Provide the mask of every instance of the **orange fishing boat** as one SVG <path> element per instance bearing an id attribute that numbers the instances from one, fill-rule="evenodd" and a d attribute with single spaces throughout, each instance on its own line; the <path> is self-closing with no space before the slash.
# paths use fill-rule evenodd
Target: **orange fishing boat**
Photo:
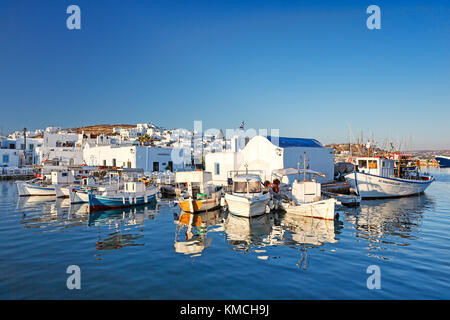
<path id="1" fill-rule="evenodd" d="M 221 200 L 223 193 L 222 187 L 213 185 L 212 182 L 212 175 L 210 172 L 198 171 L 175 172 L 175 184 L 186 183 L 186 191 L 179 196 L 178 203 L 182 211 L 195 213 L 217 209 L 221 207 Z"/>

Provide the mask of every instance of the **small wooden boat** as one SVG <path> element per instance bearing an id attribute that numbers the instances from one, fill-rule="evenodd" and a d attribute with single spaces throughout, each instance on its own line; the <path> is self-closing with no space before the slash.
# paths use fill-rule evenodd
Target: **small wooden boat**
<path id="1" fill-rule="evenodd" d="M 186 184 L 186 190 L 181 193 L 177 201 L 178 205 L 183 211 L 188 212 L 195 213 L 213 210 L 219 208 L 220 208 L 222 195 L 223 192 L 222 187 L 216 186 L 212 184 L 212 175 L 210 172 L 198 171 L 186 171 L 182 172 L 176 172 L 175 177 L 175 184 Z"/>
<path id="2" fill-rule="evenodd" d="M 158 190 L 155 186 L 146 187 L 143 182 L 135 181 L 124 183 L 124 187 L 119 189 L 109 189 L 101 193 L 88 193 L 88 196 L 90 211 L 102 210 L 116 208 L 121 208 L 134 206 L 148 204 L 156 201 Z"/>
<path id="3" fill-rule="evenodd" d="M 285 168 L 272 171 L 272 174 L 282 179 L 286 176 L 294 175 L 298 175 L 298 179 L 294 180 L 290 188 L 281 188 L 278 192 L 274 194 L 274 199 L 278 201 L 278 207 L 286 212 L 304 216 L 329 220 L 333 220 L 335 217 L 335 205 L 337 204 L 337 200 L 333 198 L 323 198 L 321 192 L 321 184 L 315 181 L 313 177 L 318 176 L 325 177 L 324 174 L 308 169 L 303 169 Z M 306 175 L 311 176 L 311 180 L 306 180 Z M 300 175 L 304 174 L 304 179 L 300 181 Z"/>

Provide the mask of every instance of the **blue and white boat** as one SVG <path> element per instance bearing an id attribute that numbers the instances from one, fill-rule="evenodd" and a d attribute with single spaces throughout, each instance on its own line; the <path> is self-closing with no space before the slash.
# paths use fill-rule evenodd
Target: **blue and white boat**
<path id="1" fill-rule="evenodd" d="M 88 198 L 90 211 L 104 210 L 107 209 L 128 207 L 147 204 L 151 203 L 156 201 L 158 192 L 159 192 L 158 188 L 154 186 L 147 187 L 143 182 L 137 181 L 125 182 L 123 188 L 109 189 L 101 193 L 88 193 Z"/>
<path id="2" fill-rule="evenodd" d="M 351 188 L 363 199 L 399 197 L 413 195 L 423 193 L 434 180 L 433 176 L 419 173 L 419 169 L 411 170 L 411 167 L 403 166 L 400 161 L 396 169 L 394 166 L 395 160 L 376 157 L 360 157 L 356 159 L 356 166 L 357 170 L 344 176 Z"/>
<path id="3" fill-rule="evenodd" d="M 446 156 L 436 156 L 435 158 L 441 168 L 446 168 L 450 167 L 450 157 Z"/>

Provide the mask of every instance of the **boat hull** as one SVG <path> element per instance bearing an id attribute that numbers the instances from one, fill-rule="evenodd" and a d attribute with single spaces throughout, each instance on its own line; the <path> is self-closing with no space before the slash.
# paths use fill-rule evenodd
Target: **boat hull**
<path id="1" fill-rule="evenodd" d="M 194 213 L 203 212 L 216 209 L 220 207 L 220 198 L 213 198 L 215 199 L 197 200 L 192 200 L 192 207 L 193 207 Z M 178 202 L 179 205 L 182 210 L 186 212 L 191 212 L 191 206 L 190 202 L 191 200 L 183 200 Z"/>
<path id="2" fill-rule="evenodd" d="M 412 180 L 397 178 L 387 178 L 360 172 L 354 172 L 344 176 L 351 188 L 355 189 L 362 199 L 387 198 L 409 196 L 423 193 L 434 180 L 432 177 L 428 180 Z"/>
<path id="3" fill-rule="evenodd" d="M 282 209 L 288 213 L 294 214 L 302 216 L 322 219 L 327 220 L 334 220 L 335 216 L 335 211 L 336 199 L 325 199 L 310 203 L 304 203 L 297 205 L 292 204 L 288 202 L 282 202 L 281 205 Z"/>
<path id="4" fill-rule="evenodd" d="M 115 196 L 105 196 L 89 193 L 88 197 L 89 201 L 89 205 L 90 211 L 94 211 L 111 209 L 129 207 L 147 204 L 151 203 L 156 201 L 156 197 L 157 191 L 153 190 L 146 192 L 142 194 L 135 194 L 137 195 L 130 194 Z"/>
<path id="5" fill-rule="evenodd" d="M 89 193 L 86 191 L 79 190 L 75 189 L 70 189 L 69 187 L 69 194 L 70 202 L 73 203 L 89 203 Z"/>
<path id="6" fill-rule="evenodd" d="M 66 185 L 55 185 L 55 189 L 56 197 L 59 198 L 69 198 L 70 194 L 69 191 L 72 188 Z"/>
<path id="7" fill-rule="evenodd" d="M 250 217 L 262 215 L 266 213 L 266 207 L 270 199 L 270 194 L 268 193 L 257 197 L 249 198 L 243 196 L 239 196 L 227 193 L 225 196 L 225 200 L 228 207 L 228 211 L 233 214 L 238 216 L 245 217 Z"/>
<path id="8" fill-rule="evenodd" d="M 440 167 L 442 168 L 446 168 L 450 167 L 450 157 L 444 157 L 439 156 L 435 157 L 435 158 L 437 162 L 438 162 Z"/>
<path id="9" fill-rule="evenodd" d="M 18 184 L 18 189 L 20 197 L 21 196 L 56 196 L 55 185 L 41 186 L 33 184 L 25 183 L 21 184 Z"/>

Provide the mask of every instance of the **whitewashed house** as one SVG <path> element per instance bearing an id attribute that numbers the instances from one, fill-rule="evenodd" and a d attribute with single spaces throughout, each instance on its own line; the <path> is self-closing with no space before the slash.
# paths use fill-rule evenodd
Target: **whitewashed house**
<path id="1" fill-rule="evenodd" d="M 164 148 L 147 146 L 131 145 L 116 145 L 98 146 L 85 144 L 83 151 L 83 158 L 84 164 L 92 166 L 106 166 L 130 168 L 142 168 L 146 172 L 150 172 L 170 170 L 173 171 L 181 170 L 184 168 L 184 164 L 172 160 L 173 148 Z"/>
<path id="2" fill-rule="evenodd" d="M 43 139 L 43 143 L 41 147 L 39 147 L 39 154 L 41 163 L 47 161 L 56 161 L 61 165 L 81 165 L 83 160 L 83 153 L 82 149 L 83 139 L 83 134 L 71 132 L 56 131 L 56 128 L 50 127 L 45 130 Z"/>
<path id="3" fill-rule="evenodd" d="M 0 166 L 20 167 L 26 165 L 38 164 L 40 159 L 37 150 L 43 143 L 42 139 L 38 138 L 29 138 L 23 139 L 23 133 L 21 137 L 17 135 L 15 139 L 1 137 L 0 146 L 1 154 L 1 159 Z"/>
<path id="4" fill-rule="evenodd" d="M 205 170 L 213 173 L 213 183 L 223 185 L 227 184 L 228 172 L 238 170 L 262 170 L 263 180 L 271 180 L 272 170 L 292 167 L 297 168 L 300 161 L 303 168 L 303 158 L 306 154 L 306 162 L 307 168 L 327 174 L 325 179 L 317 178 L 319 182 L 331 181 L 334 177 L 334 150 L 329 148 L 324 147 L 316 140 L 312 139 L 256 136 L 250 139 L 243 140 L 243 138 L 234 137 L 231 142 L 231 150 L 220 152 L 209 153 L 205 155 Z M 289 177 L 292 181 L 295 177 Z"/>

